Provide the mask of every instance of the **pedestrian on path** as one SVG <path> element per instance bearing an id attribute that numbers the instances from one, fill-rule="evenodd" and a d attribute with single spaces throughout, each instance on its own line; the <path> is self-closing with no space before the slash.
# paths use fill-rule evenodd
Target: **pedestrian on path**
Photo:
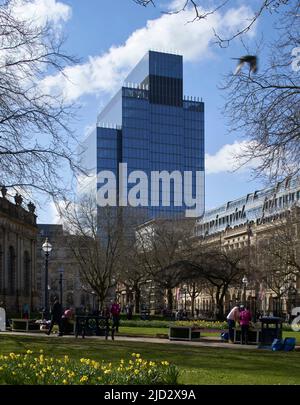
<path id="1" fill-rule="evenodd" d="M 115 331 L 118 332 L 119 330 L 119 320 L 121 308 L 119 304 L 120 303 L 117 303 L 116 299 L 115 299 L 111 307 L 111 313 L 113 321 L 113 328 L 115 328 Z"/>
<path id="2" fill-rule="evenodd" d="M 62 311 L 62 307 L 58 300 L 59 299 L 55 299 L 51 312 L 51 321 L 47 335 L 51 335 L 50 334 L 53 328 L 54 324 L 57 324 L 59 328 L 59 333 L 60 337 L 62 335 L 61 330 L 61 325 Z"/>
<path id="3" fill-rule="evenodd" d="M 236 325 L 237 324 L 235 323 L 239 321 L 239 317 L 240 311 L 238 306 L 234 306 L 231 310 L 227 316 L 228 330 L 229 335 L 229 339 L 233 344 L 234 342 L 234 329 Z"/>
<path id="4" fill-rule="evenodd" d="M 241 344 L 248 344 L 249 327 L 252 317 L 251 313 L 247 307 L 242 307 L 240 313 L 240 317 L 239 315 L 240 320 L 239 320 L 241 327 Z"/>

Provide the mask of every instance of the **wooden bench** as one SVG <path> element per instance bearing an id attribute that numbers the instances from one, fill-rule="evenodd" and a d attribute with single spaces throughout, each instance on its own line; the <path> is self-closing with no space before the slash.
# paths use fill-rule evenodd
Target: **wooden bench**
<path id="1" fill-rule="evenodd" d="M 11 329 L 12 331 L 21 332 L 39 332 L 40 330 L 40 325 L 33 320 L 31 319 L 21 319 L 13 318 L 15 319 L 11 319 Z"/>
<path id="2" fill-rule="evenodd" d="M 253 343 L 258 344 L 261 342 L 261 329 L 254 329 L 250 328 L 248 332 L 248 343 L 251 344 Z M 241 329 L 239 328 L 234 328 L 234 342 L 237 343 L 241 343 Z"/>
<path id="3" fill-rule="evenodd" d="M 173 326 L 169 328 L 169 340 L 186 340 L 190 341 L 195 340 L 199 340 L 200 338 L 200 328 L 195 327 L 181 326 Z"/>

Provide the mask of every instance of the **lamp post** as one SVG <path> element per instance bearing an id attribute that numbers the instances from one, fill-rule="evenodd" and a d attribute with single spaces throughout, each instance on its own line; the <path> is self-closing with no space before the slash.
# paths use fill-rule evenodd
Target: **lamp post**
<path id="1" fill-rule="evenodd" d="M 92 297 L 92 311 L 94 314 L 95 310 L 95 298 L 96 294 L 95 291 L 91 291 Z"/>
<path id="2" fill-rule="evenodd" d="M 45 300 L 44 305 L 45 317 L 47 320 L 48 314 L 48 270 L 48 265 L 49 255 L 52 250 L 52 246 L 48 240 L 48 238 L 47 237 L 43 245 L 42 246 L 42 250 L 44 251 L 45 255 Z"/>
<path id="3" fill-rule="evenodd" d="M 243 286 L 244 303 L 245 307 L 247 302 L 246 297 L 246 290 L 248 282 L 248 280 L 246 276 L 245 274 L 242 280 Z"/>
<path id="4" fill-rule="evenodd" d="M 62 306 L 63 304 L 63 279 L 64 269 L 62 266 L 59 270 L 59 278 L 60 294 L 60 302 Z"/>

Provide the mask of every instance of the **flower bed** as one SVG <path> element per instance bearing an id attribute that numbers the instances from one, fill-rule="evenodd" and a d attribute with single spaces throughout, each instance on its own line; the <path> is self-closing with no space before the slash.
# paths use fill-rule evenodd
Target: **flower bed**
<path id="1" fill-rule="evenodd" d="M 120 326 L 133 327 L 140 327 L 159 328 L 168 328 L 171 323 L 172 325 L 172 322 L 168 321 L 160 320 L 162 321 L 156 320 L 121 320 L 120 322 Z"/>
<path id="2" fill-rule="evenodd" d="M 194 320 L 190 321 L 177 321 L 176 320 L 175 325 L 180 326 L 188 326 L 201 328 L 205 329 L 222 330 L 228 328 L 227 322 L 223 321 L 224 322 L 216 321 L 209 321 L 197 320 Z"/>
<path id="3" fill-rule="evenodd" d="M 132 353 L 131 359 L 127 360 L 120 360 L 120 364 L 115 364 L 103 362 L 97 362 L 91 359 L 81 358 L 80 361 L 76 360 L 71 360 L 67 355 L 62 358 L 57 358 L 44 356 L 42 350 L 37 354 L 35 354 L 29 350 L 24 354 L 19 354 L 11 353 L 8 355 L 0 355 L 0 384 L 23 385 L 91 385 L 114 384 L 142 384 L 146 385 L 167 384 L 177 384 L 178 370 L 176 366 L 170 364 L 166 361 L 155 362 L 151 361 L 143 360 L 138 353 Z"/>

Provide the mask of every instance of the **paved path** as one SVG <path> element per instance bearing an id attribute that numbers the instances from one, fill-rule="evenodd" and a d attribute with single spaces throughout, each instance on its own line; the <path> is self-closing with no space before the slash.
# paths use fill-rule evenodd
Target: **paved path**
<path id="1" fill-rule="evenodd" d="M 205 337 L 198 341 L 178 341 L 160 338 L 150 337 L 142 337 L 122 336 L 118 335 L 114 337 L 116 342 L 130 342 L 153 343 L 169 345 L 176 345 L 194 347 L 207 347 L 220 348 L 240 350 L 256 350 L 258 346 L 254 345 L 243 345 L 239 344 L 225 343 L 218 341 L 216 337 Z M 51 339 L 55 338 L 60 339 L 75 339 L 73 335 L 66 335 L 62 337 L 57 337 L 56 333 L 49 336 L 43 333 L 9 332 L 0 332 L 0 336 L 4 335 L 11 336 L 26 336 L 43 338 L 47 339 Z M 93 340 L 104 340 L 104 337 L 96 336 L 87 336 L 84 341 Z M 296 346 L 296 350 L 300 350 L 300 346 Z M 78 337 L 79 340 L 84 340 L 80 337 Z"/>

